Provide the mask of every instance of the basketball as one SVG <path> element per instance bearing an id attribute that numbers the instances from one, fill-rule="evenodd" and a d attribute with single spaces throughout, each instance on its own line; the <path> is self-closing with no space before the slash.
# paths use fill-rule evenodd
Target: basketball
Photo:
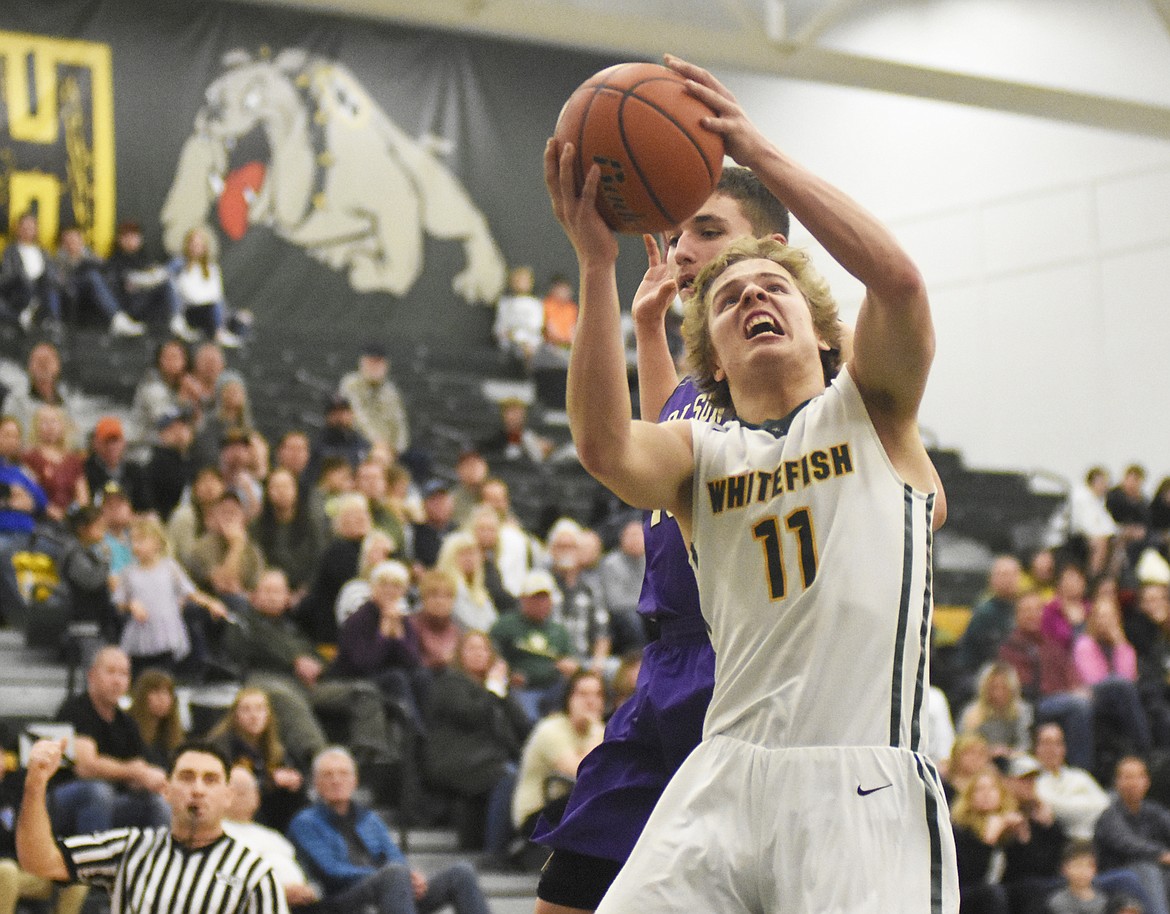
<path id="1" fill-rule="evenodd" d="M 626 63 L 603 69 L 580 86 L 569 98 L 559 116 L 554 136 L 562 143 L 571 142 L 575 148 L 574 169 L 578 191 L 594 162 L 601 168 L 597 207 L 607 224 L 617 232 L 638 234 L 658 232 L 676 226 L 694 214 L 714 190 L 721 175 L 724 147 L 722 137 L 700 126 L 700 119 L 713 114 L 710 108 L 687 92 L 684 78 L 660 64 Z"/>

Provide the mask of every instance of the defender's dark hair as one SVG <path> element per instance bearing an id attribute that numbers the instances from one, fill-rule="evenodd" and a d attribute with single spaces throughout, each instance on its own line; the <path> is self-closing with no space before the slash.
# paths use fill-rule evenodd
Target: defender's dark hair
<path id="1" fill-rule="evenodd" d="M 764 185 L 750 169 L 739 166 L 725 166 L 715 192 L 737 201 L 743 214 L 750 221 L 755 237 L 762 237 L 776 233 L 782 234 L 787 240 L 790 230 L 790 217 L 787 208 Z"/>

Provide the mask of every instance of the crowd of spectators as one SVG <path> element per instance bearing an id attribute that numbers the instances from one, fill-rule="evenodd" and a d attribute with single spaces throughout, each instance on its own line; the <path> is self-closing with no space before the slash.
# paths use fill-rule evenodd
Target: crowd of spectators
<path id="1" fill-rule="evenodd" d="M 416 822 L 445 821 L 457 827 L 463 849 L 480 853 L 485 866 L 512 868 L 533 862 L 522 829 L 540 809 L 554 815 L 583 754 L 599 741 L 610 692 L 628 694 L 647 635 L 635 611 L 644 562 L 640 519 L 614 524 L 609 551 L 598 534 L 566 516 L 541 537 L 513 514 L 508 486 L 494 471 L 543 461 L 550 448 L 525 428 L 524 403 L 504 402 L 500 438 L 467 443 L 451 467 L 434 467 L 413 445 L 406 411 L 382 345 L 368 343 L 326 401 L 322 429 L 287 428 L 270 443 L 253 424 L 251 399 L 243 376 L 229 367 L 221 341 L 210 335 L 193 344 L 177 335 L 163 338 L 126 411 L 86 423 L 63 382 L 60 352 L 48 336 L 30 342 L 25 383 L 0 403 L 0 470 L 5 474 L 0 519 L 0 584 L 4 624 L 23 630 L 31 645 L 88 650 L 87 688 L 63 705 L 59 718 L 76 732 L 77 758 L 49 792 L 55 827 L 63 833 L 122 824 L 158 825 L 169 813 L 160 796 L 171 754 L 187 735 L 208 737 L 241 769 L 240 804 L 248 822 L 284 833 L 309 804 L 314 760 L 340 743 L 373 804 L 392 806 Z M 223 681 L 239 690 L 221 721 L 193 735 L 181 729 L 176 688 Z M 291 879 L 290 903 L 302 896 L 304 879 Z"/>
<path id="2" fill-rule="evenodd" d="M 1114 488 L 1104 468 L 1093 468 L 1054 519 L 1051 545 L 1027 556 L 999 555 L 992 562 L 985 594 L 974 603 L 969 621 L 955 645 L 936 650 L 937 676 L 957 714 L 957 735 L 951 749 L 938 759 L 951 805 L 964 912 L 1000 914 L 1170 910 L 1170 697 L 1170 558 L 1165 499 L 1170 483 L 1163 483 L 1152 496 L 1146 494 L 1144 469 L 1129 466 Z"/>
<path id="3" fill-rule="evenodd" d="M 219 301 L 197 301 L 166 269 L 143 258 L 137 226 L 120 227 L 117 252 L 105 266 L 82 249 L 69 288 L 52 286 L 60 257 L 5 255 L 29 274 L 17 291 L 5 272 L 0 295 L 25 329 L 61 318 L 61 308 L 96 307 L 115 333 L 139 333 L 138 318 L 170 328 L 124 416 L 106 415 L 84 428 L 61 378 L 61 358 L 51 338 L 30 345 L 25 385 L 8 393 L 0 407 L 0 590 L 6 623 L 55 645 L 79 623 L 92 623 L 99 644 L 83 694 L 70 697 L 60 715 L 79 735 L 74 765 L 51 793 L 55 823 L 64 831 L 163 820 L 162 773 L 182 738 L 175 686 L 224 678 L 239 687 L 234 702 L 208 735 L 239 769 L 240 821 L 282 833 L 307 809 L 316 829 L 332 821 L 326 807 L 310 805 L 309 787 L 318 776 L 343 781 L 334 813 L 350 802 L 349 767 L 373 800 L 421 820 L 446 819 L 493 866 L 515 865 L 526 829 L 539 814 L 554 819 L 579 761 L 600 740 L 605 714 L 628 687 L 646 636 L 636 610 L 645 560 L 639 518 L 612 525 L 608 551 L 597 532 L 561 517 L 541 537 L 517 520 L 500 469 L 547 460 L 553 445 L 528 428 L 525 401 L 504 399 L 499 434 L 465 446 L 452 466 L 433 468 L 418 448 L 383 345 L 370 341 L 327 399 L 320 431 L 290 426 L 270 442 L 254 426 L 248 387 L 224 356 L 236 340 Z M 1054 520 L 1051 546 L 1026 556 L 998 555 L 961 638 L 937 652 L 930 742 L 952 809 L 966 912 L 1121 910 L 1124 903 L 1170 914 L 1165 877 L 1170 868 L 1170 769 L 1170 479 L 1147 496 L 1144 470 L 1132 465 L 1116 487 L 1095 467 Z M 521 269 L 498 313 L 497 340 L 529 370 L 571 341 L 575 307 L 565 286 L 543 304 L 532 296 L 532 272 Z M 188 244 L 184 270 L 215 286 L 206 238 Z M 306 884 L 328 872 L 327 859 L 287 880 L 291 904 L 318 897 Z M 112 294 L 120 309 L 111 313 L 98 280 L 113 275 Z M 84 239 L 62 236 L 62 255 Z M 370 823 L 370 841 L 384 842 L 383 830 Z M 358 884 L 330 883 L 339 894 Z"/>

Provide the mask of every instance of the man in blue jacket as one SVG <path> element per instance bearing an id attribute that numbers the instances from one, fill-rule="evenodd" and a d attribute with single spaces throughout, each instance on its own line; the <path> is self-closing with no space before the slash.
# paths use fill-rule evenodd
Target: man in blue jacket
<path id="1" fill-rule="evenodd" d="M 357 785 L 357 769 L 353 758 L 345 748 L 331 747 L 321 751 L 313 760 L 313 782 L 319 801 L 296 815 L 289 826 L 289 835 L 297 851 L 323 889 L 325 908 L 332 911 L 350 912 L 372 905 L 382 914 L 427 914 L 450 905 L 457 914 L 488 914 L 489 909 L 477 882 L 473 867 L 462 861 L 429 877 L 411 867 L 377 813 L 352 801 Z"/>

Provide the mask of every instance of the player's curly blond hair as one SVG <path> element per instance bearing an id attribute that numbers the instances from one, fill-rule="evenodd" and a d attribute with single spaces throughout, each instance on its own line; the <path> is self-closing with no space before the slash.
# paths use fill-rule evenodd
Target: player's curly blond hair
<path id="1" fill-rule="evenodd" d="M 820 355 L 827 384 L 840 368 L 841 327 L 838 318 L 837 305 L 826 283 L 816 270 L 805 252 L 769 238 L 759 239 L 743 239 L 732 244 L 703 269 L 696 278 L 693 294 L 687 303 L 682 333 L 686 344 L 688 371 L 699 389 L 707 394 L 714 406 L 728 408 L 733 407 L 727 380 L 717 381 L 714 376 L 716 361 L 710 330 L 709 316 L 711 308 L 710 293 L 715 280 L 731 265 L 745 260 L 767 259 L 783 267 L 792 275 L 809 306 L 817 336 L 829 344 L 830 350 Z"/>

